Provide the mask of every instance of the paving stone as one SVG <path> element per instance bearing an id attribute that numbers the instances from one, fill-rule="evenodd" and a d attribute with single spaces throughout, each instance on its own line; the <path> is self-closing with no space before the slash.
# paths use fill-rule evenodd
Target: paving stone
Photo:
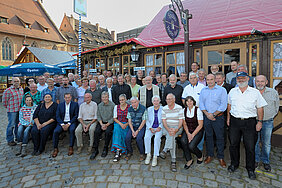
<path id="1" fill-rule="evenodd" d="M 281 181 L 272 180 L 271 182 L 273 186 L 280 187 L 281 187 L 282 183 Z"/>
<path id="2" fill-rule="evenodd" d="M 38 185 L 42 185 L 46 183 L 47 182 L 47 178 L 40 178 L 42 179 L 38 179 L 36 183 Z"/>
<path id="3" fill-rule="evenodd" d="M 107 180 L 109 182 L 117 182 L 119 178 L 119 176 L 109 176 Z"/>
<path id="4" fill-rule="evenodd" d="M 60 180 L 61 176 L 62 175 L 57 175 L 55 176 L 49 177 L 48 182 L 50 182 Z"/>
<path id="5" fill-rule="evenodd" d="M 82 177 L 78 177 L 77 179 L 76 177 L 73 183 L 74 184 L 82 184 L 83 180 L 83 178 Z"/>
<path id="6" fill-rule="evenodd" d="M 241 188 L 245 187 L 244 186 L 244 183 L 243 183 L 239 181 L 232 181 L 231 184 L 232 187 Z"/>
<path id="7" fill-rule="evenodd" d="M 173 173 L 165 173 L 165 179 L 174 179 L 175 178 L 175 174 Z"/>
<path id="8" fill-rule="evenodd" d="M 189 175 L 188 180 L 188 182 L 191 183 L 196 184 L 203 185 L 204 183 L 202 178 L 194 177 L 190 177 Z"/>
<path id="9" fill-rule="evenodd" d="M 119 182 L 124 183 L 131 183 L 132 179 L 131 177 L 127 176 L 122 176 L 119 178 Z"/>
<path id="10" fill-rule="evenodd" d="M 166 186 L 166 180 L 164 179 L 155 179 L 155 183 L 153 184 L 157 185 Z"/>
<path id="11" fill-rule="evenodd" d="M 78 172 L 74 172 L 72 176 L 75 178 L 78 177 L 82 177 L 84 173 L 83 171 L 76 171 Z"/>
<path id="12" fill-rule="evenodd" d="M 105 182 L 107 177 L 108 176 L 96 176 L 95 182 Z"/>
<path id="13" fill-rule="evenodd" d="M 147 185 L 153 185 L 154 181 L 153 178 L 145 178 L 144 184 Z"/>
<path id="14" fill-rule="evenodd" d="M 31 187 L 35 185 L 36 181 L 37 180 L 33 180 L 25 182 L 24 187 Z"/>
<path id="15" fill-rule="evenodd" d="M 216 178 L 217 181 L 222 183 L 229 184 L 230 184 L 230 179 L 227 177 L 225 177 L 218 175 Z"/>
<path id="16" fill-rule="evenodd" d="M 113 175 L 121 175 L 122 174 L 122 170 L 114 170 L 113 173 Z"/>
<path id="17" fill-rule="evenodd" d="M 172 187 L 176 188 L 178 184 L 178 182 L 176 181 L 171 180 L 167 180 L 167 187 Z"/>
<path id="18" fill-rule="evenodd" d="M 164 173 L 162 172 L 154 172 L 153 177 L 156 178 L 163 178 L 164 177 Z"/>
<path id="19" fill-rule="evenodd" d="M 179 182 L 178 184 L 178 188 L 190 188 L 191 186 L 191 184 L 183 182 Z"/>
<path id="20" fill-rule="evenodd" d="M 108 187 L 113 188 L 120 188 L 121 184 L 119 183 L 110 183 L 109 182 Z"/>
<path id="21" fill-rule="evenodd" d="M 215 180 L 215 175 L 213 173 L 207 172 L 205 173 L 203 173 L 203 178 L 214 180 Z"/>
<path id="22" fill-rule="evenodd" d="M 95 170 L 88 170 L 83 174 L 86 176 L 90 176 L 94 174 L 95 172 Z"/>
<path id="23" fill-rule="evenodd" d="M 120 169 L 125 169 L 123 170 L 129 169 L 129 166 L 131 165 L 127 164 L 122 164 L 120 167 Z"/>
<path id="24" fill-rule="evenodd" d="M 52 188 L 56 188 L 61 187 L 63 183 L 61 181 L 57 181 L 52 184 Z"/>
<path id="25" fill-rule="evenodd" d="M 122 174 L 124 176 L 130 176 L 132 174 L 131 170 L 124 170 Z"/>
<path id="26" fill-rule="evenodd" d="M 178 174 L 176 176 L 176 180 L 179 181 L 185 181 L 183 182 L 187 181 L 187 176 L 186 175 Z"/>
<path id="27" fill-rule="evenodd" d="M 216 181 L 206 180 L 205 181 L 205 185 L 208 187 L 218 187 L 218 183 Z"/>
<path id="28" fill-rule="evenodd" d="M 96 170 L 95 173 L 96 177 L 98 175 L 102 175 L 104 171 L 105 170 Z"/>
<path id="29" fill-rule="evenodd" d="M 30 176 L 26 176 L 22 178 L 21 182 L 26 182 L 32 180 L 34 177 L 34 175 L 28 175 Z"/>
<path id="30" fill-rule="evenodd" d="M 134 184 L 142 184 L 143 180 L 143 178 L 141 177 L 134 177 L 132 181 Z"/>
<path id="31" fill-rule="evenodd" d="M 83 183 L 86 183 L 84 184 L 89 183 L 95 182 L 94 181 L 94 177 L 86 177 L 85 179 L 84 177 Z"/>
<path id="32" fill-rule="evenodd" d="M 107 187 L 107 183 L 98 183 L 96 187 L 97 188 L 103 188 Z"/>

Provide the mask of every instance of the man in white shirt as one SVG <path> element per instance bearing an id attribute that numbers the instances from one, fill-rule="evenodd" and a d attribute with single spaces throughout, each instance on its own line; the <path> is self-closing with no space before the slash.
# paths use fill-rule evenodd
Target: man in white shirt
<path id="1" fill-rule="evenodd" d="M 86 93 L 84 96 L 84 98 L 85 102 L 80 105 L 79 110 L 78 120 L 80 123 L 77 128 L 76 127 L 75 133 L 77 140 L 77 148 L 78 146 L 77 153 L 79 154 L 81 153 L 83 146 L 82 134 L 83 132 L 85 133 L 89 132 L 90 142 L 88 149 L 88 153 L 91 154 L 92 149 L 94 141 L 94 133 L 97 123 L 97 104 L 93 101 L 92 100 L 92 96 L 90 93 Z"/>
<path id="2" fill-rule="evenodd" d="M 248 86 L 249 78 L 247 72 L 238 72 L 236 78 L 238 87 L 231 89 L 228 98 L 228 103 L 227 124 L 229 128 L 230 147 L 229 148 L 230 152 L 231 164 L 228 168 L 228 171 L 232 173 L 239 167 L 240 153 L 240 147 L 241 135 L 243 135 L 243 140 L 245 148 L 246 158 L 246 168 L 250 179 L 256 179 L 256 176 L 254 172 L 255 168 L 255 146 L 257 139 L 257 131 L 261 130 L 263 121 L 264 111 L 263 107 L 267 105 L 265 100 L 257 89 Z"/>
<path id="3" fill-rule="evenodd" d="M 190 73 L 189 76 L 189 80 L 190 84 L 185 87 L 182 94 L 182 101 L 184 105 L 184 101 L 187 96 L 191 96 L 195 99 L 196 103 L 196 106 L 199 106 L 199 98 L 201 90 L 206 86 L 202 85 L 204 84 L 198 83 L 198 77 L 196 73 Z"/>
<path id="4" fill-rule="evenodd" d="M 46 88 L 49 86 L 47 85 L 49 84 L 45 83 L 45 79 L 44 76 L 39 76 L 37 80 L 38 81 L 37 86 L 37 90 L 41 92 Z"/>
<path id="5" fill-rule="evenodd" d="M 102 91 L 105 91 L 109 93 L 109 100 L 113 102 L 112 94 L 113 84 L 113 79 L 110 77 L 109 76 L 106 80 L 106 86 L 102 88 Z"/>

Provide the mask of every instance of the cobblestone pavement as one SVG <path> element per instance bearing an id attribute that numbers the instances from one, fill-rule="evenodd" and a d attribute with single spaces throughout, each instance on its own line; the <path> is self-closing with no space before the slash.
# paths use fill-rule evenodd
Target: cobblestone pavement
<path id="1" fill-rule="evenodd" d="M 114 154 L 110 153 L 105 159 L 100 156 L 96 156 L 96 160 L 90 161 L 85 148 L 80 155 L 67 156 L 68 138 L 60 141 L 59 148 L 60 152 L 56 160 L 49 157 L 52 150 L 52 142 L 48 140 L 46 152 L 39 156 L 35 157 L 30 155 L 32 151 L 33 145 L 30 140 L 28 147 L 29 155 L 23 158 L 14 156 L 19 146 L 9 147 L 5 139 L 5 133 L 7 121 L 6 111 L 0 103 L 0 117 L 1 121 L 0 132 L 0 187 L 62 187 L 175 187 L 234 187 L 238 188 L 243 187 L 282 187 L 282 148 L 272 148 L 271 157 L 272 172 L 268 173 L 264 172 L 262 166 L 257 169 L 257 180 L 250 180 L 244 167 L 244 162 L 241 162 L 240 168 L 233 174 L 228 174 L 227 169 L 219 166 L 216 159 L 210 164 L 195 164 L 188 170 L 182 169 L 185 163 L 182 151 L 178 148 L 177 164 L 178 168 L 178 172 L 174 173 L 170 172 L 170 165 L 169 156 L 166 160 L 158 159 L 158 167 L 152 167 L 139 162 L 137 152 L 129 162 L 122 159 L 117 163 L 112 162 Z M 227 163 L 229 164 L 229 159 L 228 150 L 226 149 L 225 153 Z M 243 161 L 244 156 L 242 153 L 241 157 Z M 135 144 L 135 151 L 137 151 Z"/>

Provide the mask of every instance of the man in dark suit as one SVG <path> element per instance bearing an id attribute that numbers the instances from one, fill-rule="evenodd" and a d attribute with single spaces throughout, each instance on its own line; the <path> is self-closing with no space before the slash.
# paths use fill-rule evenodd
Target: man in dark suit
<path id="1" fill-rule="evenodd" d="M 228 94 L 233 87 L 232 86 L 232 85 L 225 82 L 225 77 L 224 73 L 220 72 L 217 72 L 215 75 L 215 80 L 217 84 L 218 85 L 224 87 L 226 89 L 227 93 Z"/>
<path id="2" fill-rule="evenodd" d="M 102 88 L 102 91 L 105 91 L 109 93 L 109 101 L 112 101 L 113 103 L 113 86 L 114 88 L 113 83 L 113 79 L 110 77 L 109 76 L 106 80 L 106 86 Z"/>
<path id="3" fill-rule="evenodd" d="M 118 75 L 118 84 L 113 88 L 113 92 L 112 99 L 113 97 L 113 101 L 117 106 L 119 103 L 119 97 L 121 94 L 125 94 L 127 99 L 130 99 L 132 96 L 131 90 L 130 86 L 124 83 L 124 79 L 123 75 Z"/>
<path id="4" fill-rule="evenodd" d="M 69 145 L 69 149 L 68 154 L 69 156 L 73 154 L 73 147 L 75 139 L 75 130 L 78 124 L 78 121 L 77 121 L 79 109 L 78 103 L 72 101 L 72 97 L 70 93 L 65 93 L 64 96 L 64 102 L 62 102 L 58 105 L 56 115 L 57 125 L 54 131 L 53 136 L 53 140 L 54 150 L 51 157 L 55 158 L 59 152 L 58 148 L 59 138 L 60 133 L 64 131 L 69 131 L 70 135 Z"/>

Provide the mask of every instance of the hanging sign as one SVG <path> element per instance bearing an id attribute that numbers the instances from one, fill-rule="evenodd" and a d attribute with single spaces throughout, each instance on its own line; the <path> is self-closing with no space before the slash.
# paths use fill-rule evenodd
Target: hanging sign
<path id="1" fill-rule="evenodd" d="M 165 15 L 164 19 L 163 20 L 165 27 L 166 31 L 168 35 L 172 40 L 174 43 L 174 39 L 178 37 L 180 29 L 180 26 L 178 17 L 175 12 L 176 11 L 170 10 L 168 10 Z"/>

